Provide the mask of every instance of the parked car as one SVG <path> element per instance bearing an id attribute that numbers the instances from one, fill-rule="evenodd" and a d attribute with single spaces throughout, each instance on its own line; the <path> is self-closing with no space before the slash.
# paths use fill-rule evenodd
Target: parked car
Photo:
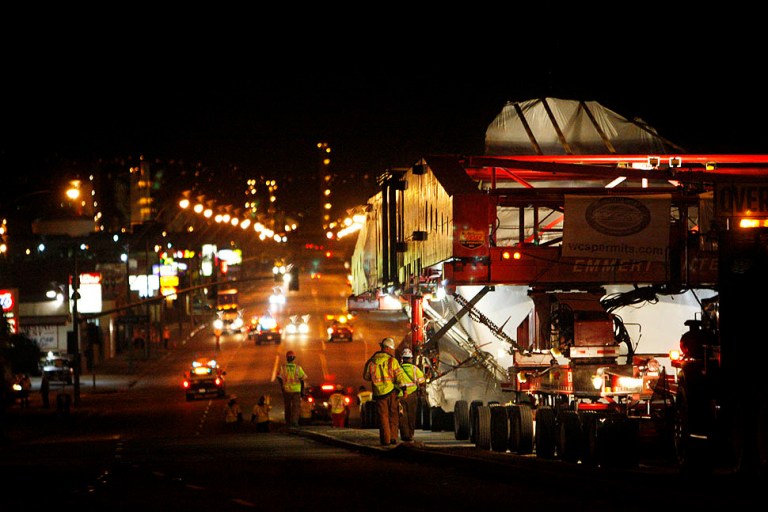
<path id="1" fill-rule="evenodd" d="M 51 384 L 57 383 L 62 384 L 72 384 L 74 379 L 74 365 L 72 359 L 64 353 L 50 351 L 40 362 L 40 367 L 41 375 L 47 376 L 48 380 Z"/>

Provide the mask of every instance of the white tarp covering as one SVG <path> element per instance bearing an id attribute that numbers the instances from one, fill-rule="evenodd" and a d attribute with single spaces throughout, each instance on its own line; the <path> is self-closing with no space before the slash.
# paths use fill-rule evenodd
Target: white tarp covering
<path id="1" fill-rule="evenodd" d="M 541 150 L 541 154 L 548 155 L 583 154 L 664 154 L 681 150 L 656 134 L 655 130 L 638 119 L 631 121 L 593 101 L 582 101 L 553 98 L 543 98 L 517 102 L 508 102 L 486 130 L 485 145 L 485 155 L 537 155 L 536 144 Z M 556 125 L 562 134 L 566 145 L 561 140 L 557 132 Z M 526 123 L 535 141 L 535 145 L 526 129 Z M 521 119 L 515 106 L 519 107 L 525 122 Z M 546 107 L 551 111 L 554 125 Z"/>

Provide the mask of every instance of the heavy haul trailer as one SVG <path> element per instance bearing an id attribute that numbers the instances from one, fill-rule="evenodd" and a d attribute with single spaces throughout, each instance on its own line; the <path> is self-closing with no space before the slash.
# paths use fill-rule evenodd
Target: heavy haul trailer
<path id="1" fill-rule="evenodd" d="M 515 400 L 508 413 L 511 450 L 522 454 L 535 452 L 538 457 L 590 464 L 629 466 L 638 464 L 641 440 L 652 437 L 671 447 L 674 406 L 675 378 L 668 374 L 653 355 L 633 354 L 629 345 L 622 355 L 621 344 L 626 332 L 620 318 L 606 311 L 599 301 L 606 293 L 596 290 L 574 293 L 568 293 L 533 290 L 530 295 L 534 303 L 533 311 L 517 328 L 518 342 L 525 346 L 542 348 L 528 352 L 514 352 L 514 366 L 510 369 L 515 387 Z"/>
<path id="2" fill-rule="evenodd" d="M 454 426 L 458 432 L 473 431 L 484 447 L 522 452 L 536 450 L 538 455 L 592 458 L 622 452 L 607 449 L 611 442 L 642 440 L 649 431 L 677 435 L 678 457 L 685 463 L 701 443 L 708 448 L 716 437 L 702 434 L 701 429 L 720 432 L 734 465 L 740 468 L 752 452 L 765 467 L 766 394 L 756 372 L 745 372 L 742 340 L 765 338 L 754 320 L 764 315 L 765 301 L 758 291 L 768 287 L 765 238 L 750 244 L 736 243 L 738 220 L 748 220 L 762 233 L 768 225 L 768 155 L 701 155 L 662 158 L 639 155 L 598 155 L 477 157 L 429 156 L 409 170 L 394 172 L 382 183 L 382 191 L 369 205 L 365 244 L 360 243 L 354 257 L 355 293 L 398 288 L 410 299 L 413 346 L 432 359 L 453 320 L 431 335 L 423 331 L 421 297 L 435 291 L 429 283 L 439 283 L 450 296 L 461 286 L 528 285 L 540 326 L 562 321 L 550 312 L 570 302 L 554 290 L 575 290 L 596 295 L 604 285 L 660 286 L 668 295 L 696 289 L 716 290 L 721 300 L 718 327 L 720 374 L 730 382 L 749 382 L 748 391 L 713 395 L 716 382 L 692 377 L 697 364 L 682 363 L 673 375 L 657 372 L 653 354 L 618 358 L 623 336 L 619 329 L 610 340 L 607 327 L 618 328 L 608 310 L 600 311 L 593 295 L 590 307 L 574 306 L 574 331 L 565 362 L 553 355 L 553 333 L 519 330 L 517 342 L 494 327 L 491 333 L 513 344 L 509 383 L 519 399 L 507 407 L 477 407 L 464 396 L 455 402 Z M 659 258 L 613 255 L 586 256 L 580 246 L 596 231 L 617 238 L 616 250 L 639 246 L 655 235 L 654 247 L 661 250 Z M 590 389 L 593 375 L 602 377 L 601 390 Z M 581 426 L 581 443 L 574 444 L 576 418 Z M 586 222 L 573 212 L 589 212 L 595 222 Z M 614 463 L 633 463 L 632 450 Z M 454 300 L 464 314 L 472 309 L 475 297 L 466 306 Z M 687 399 L 687 419 L 681 409 L 679 395 Z M 701 385 L 707 390 L 694 401 L 690 398 Z M 699 407 L 709 407 L 718 414 L 692 412 Z M 691 425 L 703 418 L 710 423 L 695 428 Z M 626 384 L 641 381 L 644 388 L 630 388 Z M 637 229 L 630 233 L 620 230 L 630 224 Z M 503 441 L 505 428 L 509 431 L 508 446 Z M 680 392 L 679 378 L 688 388 Z"/>

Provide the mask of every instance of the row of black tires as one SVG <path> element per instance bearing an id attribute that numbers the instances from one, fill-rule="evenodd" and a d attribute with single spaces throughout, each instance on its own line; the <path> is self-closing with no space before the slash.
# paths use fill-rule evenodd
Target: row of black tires
<path id="1" fill-rule="evenodd" d="M 544 406 L 533 409 L 527 404 L 502 405 L 494 401 L 484 405 L 482 401 L 456 401 L 453 412 L 446 412 L 441 407 L 429 406 L 425 399 L 418 405 L 417 428 L 436 432 L 453 430 L 455 440 L 468 440 L 479 448 L 499 452 L 508 452 L 548 459 L 559 459 L 566 462 L 615 467 L 636 467 L 639 463 L 639 425 L 637 421 L 620 414 L 600 414 L 590 411 L 557 410 Z M 374 402 L 364 403 L 361 414 L 362 428 L 378 428 L 378 419 Z"/>

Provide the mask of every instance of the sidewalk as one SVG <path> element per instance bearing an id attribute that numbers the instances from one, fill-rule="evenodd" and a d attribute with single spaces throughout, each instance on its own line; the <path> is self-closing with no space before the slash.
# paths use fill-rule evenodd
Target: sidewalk
<path id="1" fill-rule="evenodd" d="M 6 409 L 7 419 L 4 426 L 0 423 L 0 444 L 11 442 L 15 443 L 31 441 L 67 432 L 75 428 L 90 415 L 97 413 L 97 406 L 88 400 L 89 395 L 96 395 L 114 393 L 132 388 L 145 375 L 151 371 L 154 363 L 167 355 L 171 349 L 153 346 L 146 357 L 142 351 L 128 351 L 94 365 L 93 372 L 84 371 L 79 378 L 80 404 L 74 405 L 75 384 L 61 385 L 53 382 L 50 387 L 48 408 L 43 408 L 40 392 L 41 376 L 31 376 L 32 386 L 30 397 L 30 408 L 21 408 L 18 403 Z M 204 327 L 199 325 L 192 333 L 186 329 L 177 338 L 179 345 Z"/>

